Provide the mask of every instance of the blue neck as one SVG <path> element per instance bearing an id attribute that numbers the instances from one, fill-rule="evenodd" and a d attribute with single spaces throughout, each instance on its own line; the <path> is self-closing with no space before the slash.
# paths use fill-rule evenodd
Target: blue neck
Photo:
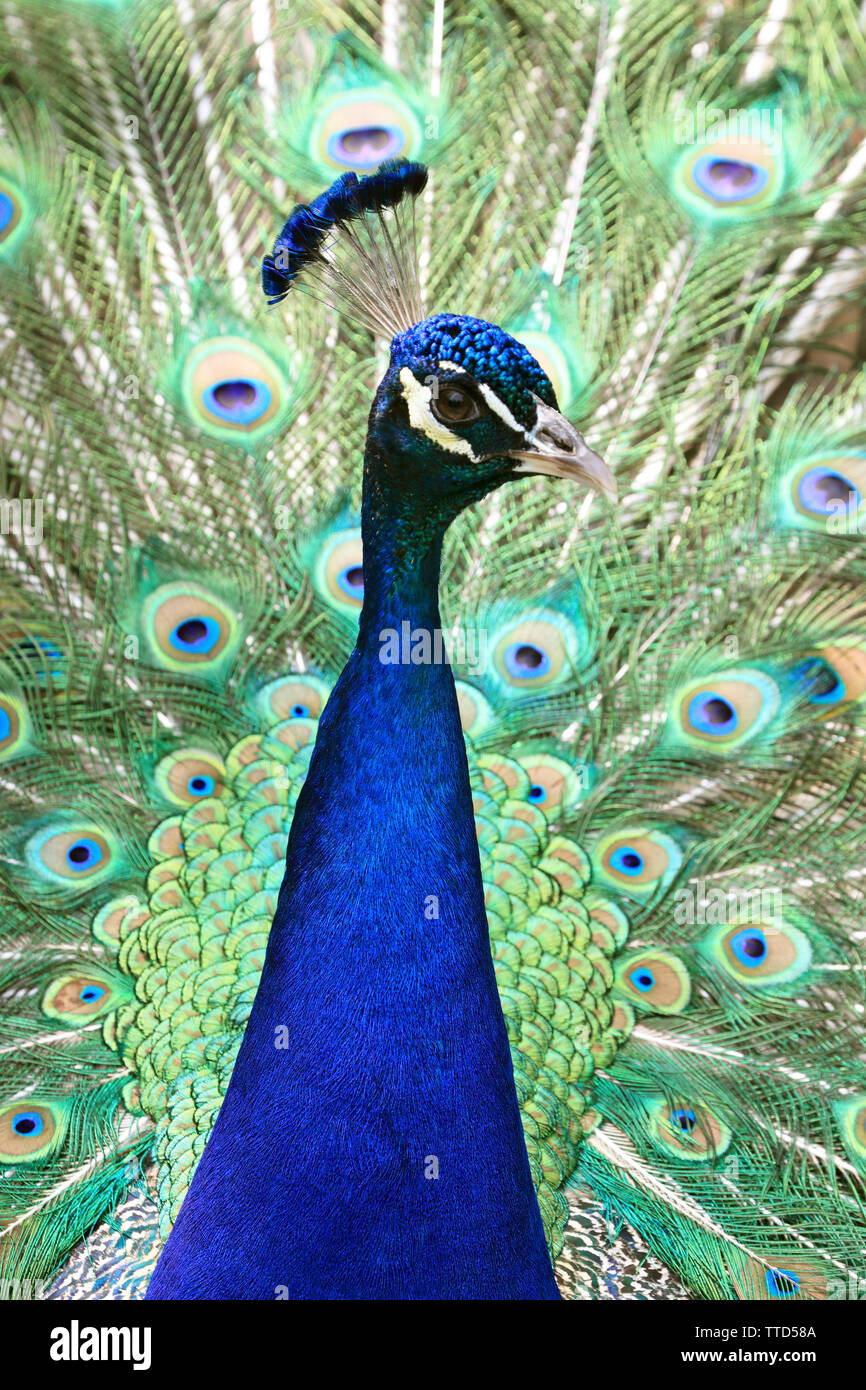
<path id="1" fill-rule="evenodd" d="M 558 1299 L 529 1170 L 505 1030 L 493 974 L 466 758 L 451 670 L 447 665 L 381 664 L 381 629 L 439 627 L 437 586 L 444 525 L 390 503 L 377 486 L 367 457 L 363 518 L 366 592 L 357 645 L 322 714 L 314 757 L 292 821 L 286 868 L 262 979 L 226 1099 L 150 1288 L 150 1297 L 490 1299 Z M 288 1028 L 289 1049 L 274 1048 L 277 1028 Z"/>

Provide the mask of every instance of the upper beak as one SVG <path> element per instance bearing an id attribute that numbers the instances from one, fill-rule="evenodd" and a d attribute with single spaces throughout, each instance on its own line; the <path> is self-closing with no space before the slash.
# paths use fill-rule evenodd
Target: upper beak
<path id="1" fill-rule="evenodd" d="M 514 472 L 559 477 L 582 483 L 602 493 L 612 501 L 617 501 L 618 493 L 614 475 L 601 458 L 591 450 L 575 427 L 557 411 L 544 403 L 536 396 L 537 417 L 535 427 L 527 436 L 527 447 L 510 452 L 509 456 L 519 460 Z"/>

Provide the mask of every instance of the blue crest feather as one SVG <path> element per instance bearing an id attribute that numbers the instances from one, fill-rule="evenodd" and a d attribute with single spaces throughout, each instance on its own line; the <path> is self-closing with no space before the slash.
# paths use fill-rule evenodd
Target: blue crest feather
<path id="1" fill-rule="evenodd" d="M 360 178 L 353 171 L 340 175 L 331 186 L 309 204 L 295 207 L 276 239 L 272 255 L 265 257 L 262 264 L 262 285 L 270 305 L 283 299 L 302 270 L 315 262 L 323 263 L 323 251 L 329 235 L 336 228 L 369 213 L 397 207 L 407 193 L 412 199 L 422 192 L 427 183 L 427 168 L 423 164 L 403 159 L 396 159 L 384 162 L 376 173 Z"/>

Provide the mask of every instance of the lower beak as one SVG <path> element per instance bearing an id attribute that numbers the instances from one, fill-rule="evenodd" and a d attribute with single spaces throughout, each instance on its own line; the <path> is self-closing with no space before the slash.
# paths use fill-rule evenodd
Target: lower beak
<path id="1" fill-rule="evenodd" d="M 619 498 L 614 475 L 601 458 L 591 450 L 575 427 L 562 415 L 536 397 L 537 416 L 535 428 L 527 435 L 526 447 L 511 452 L 509 456 L 518 460 L 514 472 L 559 477 L 583 484 L 604 495 L 614 502 Z"/>

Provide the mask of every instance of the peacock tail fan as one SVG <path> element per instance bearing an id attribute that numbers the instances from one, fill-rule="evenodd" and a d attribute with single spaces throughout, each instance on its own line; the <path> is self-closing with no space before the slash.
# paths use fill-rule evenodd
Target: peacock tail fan
<path id="1" fill-rule="evenodd" d="M 359 462 L 388 339 L 428 307 L 498 322 L 529 350 L 620 485 L 615 507 L 529 478 L 463 513 L 448 532 L 442 570 L 443 651 L 395 631 L 385 659 L 453 661 L 471 776 L 491 943 L 538 1202 L 565 1297 L 603 1296 L 580 1231 L 626 1230 L 654 1273 L 624 1297 L 833 1298 L 864 1274 L 866 1136 L 860 854 L 866 829 L 861 762 L 866 669 L 866 410 L 857 309 L 864 278 L 863 23 L 852 0 L 792 0 L 780 26 L 764 5 L 607 0 L 581 6 L 258 4 L 163 0 L 7 0 L 0 85 L 0 279 L 3 295 L 0 586 L 0 893 L 0 1284 L 6 1297 L 110 1289 L 139 1297 L 183 1199 L 225 1093 L 259 981 L 293 813 L 327 697 L 352 647 L 364 591 Z M 366 248 L 363 281 L 341 269 L 339 238 Z M 315 266 L 311 295 L 287 293 L 299 269 Z"/>

